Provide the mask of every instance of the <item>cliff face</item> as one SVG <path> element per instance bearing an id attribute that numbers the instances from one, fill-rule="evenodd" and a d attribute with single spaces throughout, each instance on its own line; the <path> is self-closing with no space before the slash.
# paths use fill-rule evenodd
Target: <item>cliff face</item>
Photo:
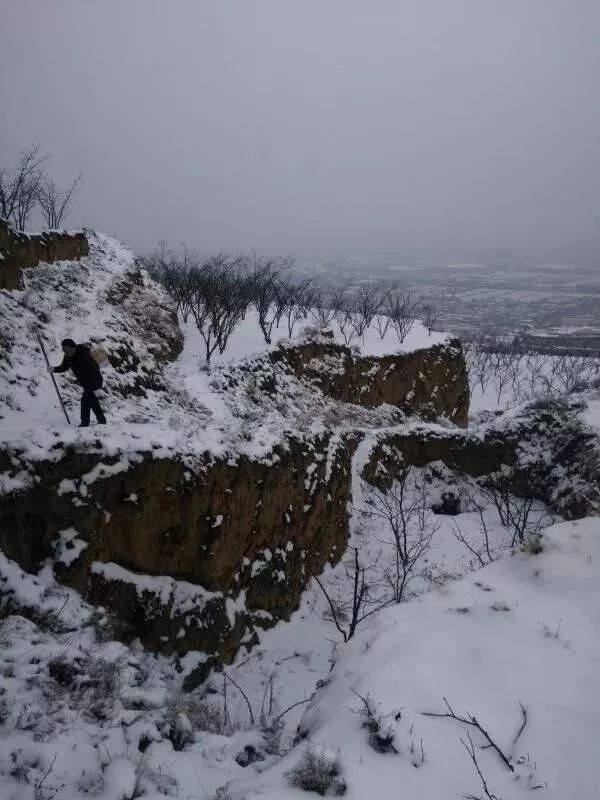
<path id="1" fill-rule="evenodd" d="M 235 461 L 202 456 L 195 468 L 173 459 L 154 459 L 150 453 L 136 453 L 128 470 L 114 474 L 112 459 L 69 453 L 59 462 L 29 462 L 31 489 L 5 497 L 0 505 L 0 550 L 31 571 L 47 558 L 55 562 L 62 580 L 82 592 L 90 601 L 111 608 L 122 624 L 123 633 L 139 636 L 146 645 L 167 652 L 199 649 L 229 660 L 236 652 L 243 637 L 251 634 L 256 617 L 264 625 L 286 617 L 294 610 L 311 575 L 320 573 L 327 561 L 337 561 L 343 553 L 348 534 L 347 505 L 350 498 L 350 462 L 355 443 L 352 437 L 327 434 L 303 440 L 288 439 L 258 462 L 242 457 Z M 19 454 L 5 452 L 1 468 L 19 460 Z"/>
<path id="2" fill-rule="evenodd" d="M 332 343 L 312 342 L 293 348 L 283 347 L 271 355 L 274 361 L 282 360 L 289 364 L 297 376 L 311 380 L 327 395 L 339 401 L 370 407 L 388 404 L 395 406 L 409 414 L 416 414 L 425 419 L 435 419 L 442 416 L 459 426 L 467 426 L 469 402 L 468 379 L 460 341 L 452 340 L 446 343 L 408 353 L 373 357 L 358 356 L 348 347 Z"/>
<path id="3" fill-rule="evenodd" d="M 37 266 L 39 262 L 50 263 L 58 261 L 75 261 L 89 254 L 89 245 L 86 235 L 82 232 L 71 234 L 59 231 L 50 231 L 39 234 L 29 234 L 15 230 L 9 226 L 6 220 L 0 218 L 0 289 L 12 290 L 21 288 L 23 270 Z"/>

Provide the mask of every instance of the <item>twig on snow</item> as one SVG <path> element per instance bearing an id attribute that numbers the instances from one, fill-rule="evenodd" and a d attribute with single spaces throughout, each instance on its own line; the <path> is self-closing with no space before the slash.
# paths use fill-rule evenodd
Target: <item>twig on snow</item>
<path id="1" fill-rule="evenodd" d="M 487 747 L 493 748 L 507 768 L 514 773 L 514 768 L 509 759 L 473 715 L 467 713 L 467 717 L 462 717 L 456 714 L 444 696 L 443 700 L 449 712 L 443 713 L 423 712 L 424 716 L 439 718 L 450 718 L 476 728 L 483 736 L 488 743 Z"/>
<path id="2" fill-rule="evenodd" d="M 526 726 L 528 721 L 526 708 L 524 707 L 522 703 L 519 703 L 522 715 L 522 723 L 513 740 L 512 745 L 513 749 L 515 747 Z"/>
<path id="3" fill-rule="evenodd" d="M 497 796 L 490 792 L 489 788 L 478 763 L 473 743 L 469 732 L 467 732 L 468 744 L 462 737 L 460 740 L 470 757 L 481 781 L 483 790 L 487 799 L 488 800 L 500 800 Z M 465 800 L 482 800 L 482 798 L 475 795 L 470 794 L 468 795 L 464 795 Z"/>
<path id="4" fill-rule="evenodd" d="M 238 690 L 244 699 L 249 711 L 250 719 L 252 724 L 255 725 L 255 719 L 251 704 L 246 693 L 244 691 L 240 686 L 240 685 L 235 682 L 233 678 L 224 671 L 223 672 L 224 677 L 232 683 Z"/>

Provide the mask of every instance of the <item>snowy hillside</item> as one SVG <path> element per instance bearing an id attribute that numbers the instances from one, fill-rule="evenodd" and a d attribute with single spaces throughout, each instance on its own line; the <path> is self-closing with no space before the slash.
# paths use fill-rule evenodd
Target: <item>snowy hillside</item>
<path id="1" fill-rule="evenodd" d="M 3 581 L 14 590 L 13 601 L 36 611 L 25 616 L 4 612 L 1 655 L 0 797 L 6 800 L 73 800 L 90 795 L 109 800 L 175 797 L 192 799 L 289 800 L 317 796 L 291 787 L 287 777 L 308 751 L 338 760 L 347 798 L 397 798 L 399 785 L 407 795 L 431 800 L 465 796 L 484 797 L 481 781 L 463 743 L 471 739 L 477 761 L 491 793 L 502 800 L 517 800 L 538 787 L 542 797 L 594 799 L 600 784 L 595 737 L 600 723 L 600 597 L 599 592 L 600 526 L 595 518 L 546 529 L 542 554 L 509 556 L 400 606 L 379 612 L 348 646 L 338 643 L 333 671 L 327 670 L 334 631 L 319 593 L 310 592 L 292 621 L 262 635 L 260 646 L 227 672 L 245 691 L 257 724 L 251 725 L 246 704 L 232 684 L 228 686 L 229 711 L 224 710 L 221 678 L 211 681 L 213 694 L 181 694 L 177 672 L 168 661 L 112 641 L 107 618 L 78 601 L 76 594 L 56 585 L 48 569 L 35 579 L 2 562 Z M 310 695 L 319 680 L 319 687 L 300 721 L 301 740 L 292 749 L 291 735 L 302 706 L 284 716 L 284 731 L 272 722 L 290 705 Z M 508 766 L 475 727 L 452 719 L 428 717 L 425 712 L 447 713 L 444 697 L 457 716 L 473 715 L 509 762 Z M 377 743 L 362 698 L 367 699 L 385 744 Z"/>
<path id="2" fill-rule="evenodd" d="M 101 447 L 108 453 L 152 447 L 156 456 L 203 450 L 261 455 L 280 440 L 285 430 L 298 430 L 299 415 L 308 431 L 322 430 L 316 407 L 324 404 L 284 375 L 299 407 L 286 421 L 280 411 L 257 415 L 244 391 L 232 392 L 227 370 L 266 355 L 288 338 L 283 322 L 273 330 L 273 345 L 266 345 L 252 308 L 236 329 L 224 354 L 215 354 L 210 370 L 205 366 L 201 338 L 192 322 L 184 326 L 184 342 L 174 322 L 174 304 L 159 286 L 138 268 L 132 253 L 111 237 L 89 233 L 90 255 L 76 262 L 59 262 L 27 271 L 25 291 L 0 292 L 0 312 L 4 324 L 0 342 L 0 439 L 38 458 L 60 445 L 97 446 L 94 430 L 79 431 L 66 425 L 34 333 L 39 331 L 53 365 L 62 361 L 61 340 L 67 337 L 104 348 L 120 365 L 103 369 L 107 393 L 103 400 L 109 414 L 109 425 L 102 433 Z M 430 333 L 417 320 L 402 344 L 391 329 L 382 340 L 373 328 L 352 344 L 357 352 L 367 355 L 406 353 L 448 342 L 447 334 Z M 74 425 L 78 423 L 79 391 L 69 374 L 56 376 Z M 296 345 L 306 340 L 301 329 L 311 326 L 308 320 L 297 328 Z M 336 322 L 332 328 L 335 342 L 344 343 Z"/>
<path id="3" fill-rule="evenodd" d="M 600 771 L 596 757 L 600 712 L 600 582 L 597 575 L 600 556 L 600 522 L 592 519 L 555 526 L 545 532 L 543 554 L 535 556 L 522 554 L 509 557 L 400 608 L 383 612 L 340 654 L 334 669 L 312 701 L 299 726 L 304 739 L 279 765 L 262 776 L 232 782 L 230 789 L 232 800 L 300 798 L 304 794 L 289 787 L 286 777 L 309 749 L 339 759 L 348 798 L 397 798 L 400 786 L 403 795 L 422 798 L 485 797 L 482 782 L 464 743 L 471 745 L 491 795 L 512 800 L 542 788 L 541 796 L 593 798 L 600 789 Z M 450 708 L 459 717 L 476 719 L 489 738 L 473 725 L 445 717 Z M 372 727 L 375 720 L 380 725 L 377 742 Z M 490 745 L 493 741 L 507 760 Z M 366 714 L 366 699 L 373 716 Z"/>
<path id="4" fill-rule="evenodd" d="M 0 608 L 0 800 L 160 800 L 297 800 L 336 794 L 357 800 L 393 798 L 515 800 L 533 791 L 544 797 L 598 800 L 600 772 L 595 754 L 600 720 L 600 524 L 600 508 L 599 392 L 590 389 L 558 399 L 546 398 L 496 414 L 498 400 L 482 391 L 476 410 L 485 411 L 477 425 L 465 431 L 468 397 L 461 347 L 416 323 L 404 341 L 369 330 L 344 350 L 342 332 L 302 331 L 290 343 L 282 326 L 267 347 L 251 307 L 221 354 L 207 367 L 198 330 L 191 323 L 178 327 L 172 302 L 117 241 L 91 234 L 88 258 L 30 269 L 25 291 L 0 292 L 0 454 L 0 526 Z M 109 426 L 81 431 L 64 422 L 34 334 L 38 330 L 55 364 L 65 336 L 103 346 L 113 362 L 104 372 Z M 190 622 L 208 595 L 223 602 L 223 620 L 205 651 L 187 645 Z M 434 413 L 369 397 L 370 381 L 409 398 L 438 396 Z M 70 413 L 77 420 L 79 392 L 70 376 L 57 376 Z M 99 608 L 90 588 L 98 574 L 111 577 Z M 445 398 L 463 397 L 464 420 L 456 426 Z"/>

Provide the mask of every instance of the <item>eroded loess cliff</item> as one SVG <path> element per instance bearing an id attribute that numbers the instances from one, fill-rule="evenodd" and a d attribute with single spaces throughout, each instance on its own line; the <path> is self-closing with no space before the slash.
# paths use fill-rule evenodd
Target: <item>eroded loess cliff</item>
<path id="1" fill-rule="evenodd" d="M 256 619 L 263 627 L 288 616 L 297 606 L 310 576 L 320 573 L 327 561 L 337 561 L 343 554 L 348 535 L 351 459 L 356 440 L 351 436 L 328 434 L 302 440 L 288 439 L 261 460 L 201 457 L 195 467 L 174 459 L 154 459 L 151 453 L 130 454 L 128 469 L 113 459 L 70 452 L 58 464 L 45 461 L 27 463 L 32 488 L 6 496 L 0 505 L 0 549 L 31 572 L 49 558 L 63 581 L 77 589 L 92 602 L 109 608 L 120 622 L 122 636 L 138 637 L 149 647 L 167 652 L 197 649 L 230 661 L 244 638 L 251 636 Z M 4 453 L 1 468 L 17 463 L 25 467 L 21 453 Z"/>
<path id="2" fill-rule="evenodd" d="M 466 426 L 468 420 L 469 396 L 468 379 L 460 341 L 456 339 L 412 352 L 374 357 L 360 356 L 349 347 L 333 343 L 311 342 L 292 348 L 281 347 L 271 355 L 272 361 L 282 360 L 289 364 L 297 376 L 314 382 L 324 394 L 342 402 L 370 407 L 388 404 L 398 407 L 408 414 L 416 414 L 424 419 L 433 420 L 443 416 L 458 426 Z"/>
<path id="3" fill-rule="evenodd" d="M 4 219 L 0 218 L 0 289 L 14 290 L 22 287 L 23 270 L 37 266 L 40 262 L 51 263 L 58 261 L 75 261 L 89 254 L 89 246 L 87 238 L 83 232 L 69 233 L 61 231 L 49 231 L 38 234 L 30 234 L 14 230 Z"/>

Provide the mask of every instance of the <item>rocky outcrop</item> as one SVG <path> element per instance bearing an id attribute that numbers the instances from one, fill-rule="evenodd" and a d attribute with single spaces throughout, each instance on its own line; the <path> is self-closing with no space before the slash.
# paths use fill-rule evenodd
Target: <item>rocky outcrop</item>
<path id="1" fill-rule="evenodd" d="M 359 356 L 346 346 L 320 341 L 293 347 L 282 346 L 271 355 L 272 361 L 286 361 L 298 377 L 312 381 L 327 395 L 343 402 L 366 406 L 376 406 L 386 403 L 397 407 L 410 414 L 416 414 L 425 419 L 444 417 L 459 426 L 467 426 L 469 403 L 468 379 L 460 341 L 452 340 L 445 344 L 441 344 L 412 352 L 376 357 Z"/>
<path id="2" fill-rule="evenodd" d="M 586 403 L 575 395 L 567 399 L 549 399 L 526 406 L 516 415 L 500 415 L 495 422 L 476 432 L 462 431 L 422 426 L 382 433 L 378 435 L 361 475 L 365 481 L 382 489 L 390 488 L 400 468 L 405 465 L 422 467 L 439 462 L 457 476 L 465 475 L 482 480 L 504 467 L 509 469 L 512 490 L 516 495 L 533 497 L 543 502 L 552 510 L 571 520 L 597 514 L 600 509 L 600 442 L 597 434 L 582 424 L 578 414 Z"/>
<path id="3" fill-rule="evenodd" d="M 361 475 L 367 482 L 384 490 L 390 488 L 399 469 L 404 465 L 422 467 L 435 462 L 440 462 L 453 471 L 477 478 L 487 475 L 498 470 L 502 464 L 513 465 L 516 459 L 515 444 L 494 432 L 490 432 L 482 437 L 459 431 L 435 431 L 427 427 L 383 433 L 376 437 L 376 441 Z"/>
<path id="4" fill-rule="evenodd" d="M 288 616 L 296 607 L 311 575 L 322 571 L 325 562 L 340 559 L 348 537 L 347 504 L 350 497 L 350 464 L 354 438 L 326 434 L 302 440 L 289 438 L 263 460 L 201 457 L 195 466 L 176 459 L 153 459 L 151 453 L 128 454 L 128 462 L 70 451 L 58 464 L 47 461 L 25 464 L 21 453 L 4 453 L 0 458 L 0 471 L 30 470 L 30 489 L 4 497 L 0 509 L 0 549 L 27 570 L 35 570 L 46 558 L 52 558 L 65 581 L 94 602 L 112 609 L 123 625 L 123 632 L 140 637 L 147 646 L 167 652 L 200 649 L 224 659 L 232 658 L 244 636 L 250 636 L 256 621 L 265 626 Z"/>
<path id="5" fill-rule="evenodd" d="M 58 231 L 48 231 L 38 234 L 29 234 L 14 230 L 4 219 L 0 219 L 0 289 L 12 290 L 21 288 L 23 270 L 34 267 L 39 263 L 51 263 L 62 260 L 75 261 L 89 254 L 89 246 L 87 238 L 83 232 L 69 233 Z"/>

